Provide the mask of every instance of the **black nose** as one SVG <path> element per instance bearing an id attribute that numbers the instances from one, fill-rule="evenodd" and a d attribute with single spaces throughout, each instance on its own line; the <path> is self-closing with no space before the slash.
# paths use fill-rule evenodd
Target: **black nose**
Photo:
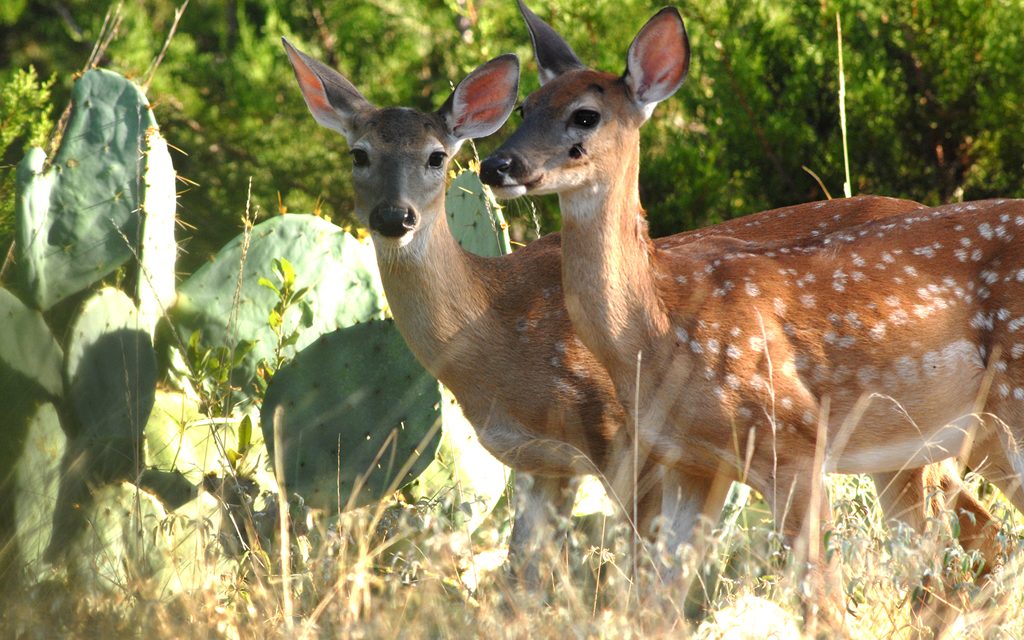
<path id="1" fill-rule="evenodd" d="M 491 186 L 504 186 L 508 181 L 509 175 L 513 169 L 514 159 L 510 156 L 502 154 L 493 154 L 482 162 L 480 175 L 482 181 Z"/>
<path id="2" fill-rule="evenodd" d="M 369 220 L 369 225 L 371 229 L 387 237 L 397 238 L 414 229 L 418 221 L 418 217 L 414 209 L 408 206 L 384 205 L 378 205 L 371 213 Z"/>

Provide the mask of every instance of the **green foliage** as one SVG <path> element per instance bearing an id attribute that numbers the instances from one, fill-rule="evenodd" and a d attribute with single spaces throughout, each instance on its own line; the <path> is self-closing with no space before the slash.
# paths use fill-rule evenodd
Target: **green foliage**
<path id="1" fill-rule="evenodd" d="M 507 490 L 511 470 L 494 457 L 480 444 L 474 428 L 465 417 L 451 392 L 441 387 L 441 418 L 443 422 L 443 432 L 434 460 L 404 491 L 414 500 L 423 499 L 444 505 L 451 521 L 458 524 L 460 530 L 474 532 L 491 513 Z"/>
<path id="2" fill-rule="evenodd" d="M 1008 106 L 1024 101 L 1024 68 L 1010 61 L 1024 57 L 1024 41 L 1011 35 L 1021 8 L 1013 3 L 972 0 L 926 0 L 912 4 L 874 0 L 815 3 L 740 2 L 717 0 L 684 9 L 694 57 L 689 79 L 676 97 L 660 106 L 645 131 L 641 184 L 655 236 L 749 213 L 824 196 L 802 165 L 818 173 L 833 193 L 839 192 L 843 180 L 837 92 L 836 12 L 842 16 L 851 168 L 854 193 L 877 193 L 937 204 L 953 200 L 1024 195 L 1024 113 Z"/>
<path id="3" fill-rule="evenodd" d="M 143 177 L 143 198 L 141 202 L 142 224 L 142 234 L 137 258 L 138 264 L 135 287 L 141 321 L 150 334 L 154 336 L 157 323 L 174 301 L 176 278 L 175 272 L 178 249 L 175 235 L 176 211 L 175 173 L 166 141 L 154 127 L 146 132 L 146 144 L 144 154 L 146 167 Z"/>
<path id="4" fill-rule="evenodd" d="M 51 109 L 50 96 L 55 77 L 40 81 L 34 66 L 26 69 L 16 69 L 13 73 L 0 87 L 0 156 L 6 156 L 8 150 L 13 147 L 22 152 L 33 146 L 42 146 L 46 142 L 48 133 L 53 124 L 49 116 Z M 21 145 L 15 145 L 20 139 Z"/>
<path id="5" fill-rule="evenodd" d="M 935 204 L 962 196 L 967 199 L 1024 194 L 1024 65 L 1024 40 L 1018 37 L 1019 2 L 978 0 L 832 0 L 810 3 L 715 0 L 681 5 L 695 57 L 688 81 L 675 97 L 660 105 L 644 130 L 641 184 L 654 234 L 662 235 L 756 211 L 821 197 L 821 190 L 801 166 L 810 167 L 835 194 L 843 182 L 837 100 L 836 11 L 843 16 L 851 161 L 855 191 L 905 197 Z M 326 1 L 315 5 L 254 0 L 244 3 L 191 3 L 151 87 L 166 137 L 187 154 L 176 159 L 180 173 L 197 184 L 181 195 L 182 218 L 203 233 L 193 233 L 183 267 L 191 272 L 234 234 L 251 176 L 253 206 L 263 213 L 286 209 L 319 211 L 341 223 L 349 221 L 352 193 L 344 142 L 309 119 L 278 41 L 282 35 L 350 77 L 387 79 L 365 84 L 367 97 L 377 104 L 437 108 L 452 84 L 488 58 L 512 50 L 524 60 L 523 95 L 538 87 L 527 34 L 513 2 L 458 3 L 436 0 Z M 566 37 L 584 62 L 605 70 L 621 72 L 627 47 L 642 24 L 664 4 L 655 1 L 585 2 L 578 0 L 533 0 L 531 7 Z M 37 68 L 65 79 L 84 62 L 107 7 L 83 0 L 65 0 L 77 30 L 59 18 L 24 12 L 13 26 L 0 28 L 10 62 L 0 49 L 0 64 Z M 126 5 L 119 38 L 112 43 L 105 64 L 141 76 L 160 47 L 177 2 L 163 1 Z M 537 203 L 545 232 L 556 228 L 559 216 L 553 198 L 542 198 Z M 517 118 L 480 146 L 484 155 L 515 127 Z M 512 213 L 528 210 L 514 203 Z"/>
<path id="6" fill-rule="evenodd" d="M 140 150 L 146 148 L 146 130 L 157 126 L 142 91 L 122 77 L 107 71 L 95 70 L 87 72 L 74 86 L 71 117 L 51 166 L 46 170 L 44 151 L 34 147 L 18 168 L 17 228 L 19 269 L 23 287 L 35 305 L 44 310 L 114 271 L 137 251 L 140 231 L 141 174 L 143 170 Z"/>
<path id="7" fill-rule="evenodd" d="M 377 502 L 419 475 L 434 458 L 440 435 L 440 397 L 437 382 L 426 373 L 409 351 L 391 320 L 376 320 L 337 330 L 321 337 L 277 373 L 268 388 L 261 414 L 261 426 L 272 460 L 280 459 L 285 469 L 277 469 L 289 492 L 301 494 L 309 505 L 322 509 L 343 510 Z M 279 442 L 282 449 L 275 457 L 275 448 Z"/>
<path id="8" fill-rule="evenodd" d="M 19 155 L 31 147 L 45 144 L 49 132 L 52 127 L 50 94 L 55 78 L 40 80 L 33 66 L 26 69 L 17 69 L 4 81 L 5 74 L 0 71 L 0 159 L 12 158 L 15 153 Z M 13 217 L 15 188 L 15 172 L 5 161 L 0 160 L 0 246 L 6 247 L 13 233 L 14 225 Z M 0 8 L 0 23 L 8 16 Z M 7 11 L 14 10 L 12 5 Z"/>

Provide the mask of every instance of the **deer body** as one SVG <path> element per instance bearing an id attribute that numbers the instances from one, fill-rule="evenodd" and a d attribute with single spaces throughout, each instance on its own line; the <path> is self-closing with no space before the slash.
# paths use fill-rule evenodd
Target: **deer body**
<path id="1" fill-rule="evenodd" d="M 285 44 L 306 102 L 318 122 L 345 135 L 352 152 L 356 215 L 371 231 L 384 289 L 397 327 L 421 364 L 452 391 L 485 448 L 517 472 L 517 506 L 509 552 L 529 583 L 539 580 L 534 550 L 542 544 L 552 509 L 567 517 L 573 505 L 572 480 L 581 474 L 598 473 L 622 503 L 632 505 L 633 472 L 644 478 L 636 512 L 638 529 L 645 532 L 660 509 L 660 470 L 652 460 L 636 471 L 624 465 L 628 443 L 623 412 L 606 372 L 574 336 L 561 293 L 559 236 L 550 236 L 508 256 L 487 259 L 464 251 L 449 232 L 444 209 L 447 163 L 467 138 L 490 133 L 506 119 L 517 97 L 518 64 L 514 56 L 499 57 L 470 74 L 436 113 L 422 113 L 408 108 L 374 108 L 343 76 Z"/>
<path id="2" fill-rule="evenodd" d="M 669 468 L 662 505 L 681 541 L 692 527 L 708 483 L 694 481 L 723 473 L 751 484 L 769 500 L 781 529 L 793 536 L 807 526 L 814 485 L 819 419 L 827 420 L 824 471 L 873 473 L 880 488 L 903 485 L 911 469 L 958 454 L 972 428 L 979 428 L 972 464 L 985 459 L 998 477 L 991 477 L 1019 507 L 1024 507 L 1020 484 L 1024 461 L 1013 442 L 1020 441 L 1024 391 L 1024 327 L 1023 284 L 1024 203 L 999 201 L 900 211 L 870 221 L 871 200 L 864 223 L 823 229 L 814 224 L 865 207 L 865 200 L 852 199 L 805 205 L 804 215 L 768 218 L 805 229 L 778 242 L 753 234 L 754 242 L 711 232 L 651 241 L 639 198 L 639 130 L 658 102 L 673 94 L 685 77 L 690 51 L 677 11 L 665 8 L 643 28 L 628 51 L 626 74 L 619 76 L 586 69 L 563 39 L 521 3 L 541 72 L 542 87 L 522 103 L 523 125 L 482 165 L 482 177 L 501 197 L 557 192 L 563 217 L 562 278 L 567 311 L 579 338 L 608 370 L 627 416 L 635 415 L 642 451 Z M 886 495 L 882 501 L 891 517 L 920 507 Z M 816 506 L 826 522 L 830 506 L 820 493 Z M 1008 430 L 979 415 L 983 408 L 1006 423 Z M 990 545 L 985 556 L 991 562 L 996 552 Z M 986 371 L 994 373 L 989 391 Z"/>

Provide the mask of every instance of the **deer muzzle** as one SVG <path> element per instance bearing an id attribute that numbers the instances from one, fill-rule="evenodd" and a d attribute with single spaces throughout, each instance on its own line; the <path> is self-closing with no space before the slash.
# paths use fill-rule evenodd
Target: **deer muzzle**
<path id="1" fill-rule="evenodd" d="M 382 204 L 374 208 L 369 218 L 369 225 L 372 230 L 386 237 L 399 238 L 415 228 L 418 221 L 418 216 L 414 209 L 409 206 L 389 204 Z"/>

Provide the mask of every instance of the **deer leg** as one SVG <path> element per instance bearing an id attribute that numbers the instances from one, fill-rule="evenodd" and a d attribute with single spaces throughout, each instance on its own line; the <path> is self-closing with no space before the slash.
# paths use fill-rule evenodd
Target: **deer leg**
<path id="1" fill-rule="evenodd" d="M 769 501 L 777 524 L 780 528 L 786 545 L 793 551 L 797 566 L 807 567 L 805 577 L 811 596 L 803 599 L 805 633 L 814 637 L 819 621 L 836 632 L 845 629 L 846 599 L 842 579 L 839 553 L 830 554 L 824 547 L 824 533 L 832 528 L 832 511 L 826 488 L 823 482 L 819 491 L 811 491 L 816 475 L 804 470 L 778 469 L 777 491 L 767 493 L 759 488 Z"/>
<path id="2" fill-rule="evenodd" d="M 571 516 L 579 479 L 572 477 L 546 477 L 517 472 L 514 493 L 515 515 L 509 545 L 509 564 L 512 575 L 530 589 L 538 589 L 541 585 L 540 563 L 550 549 L 549 545 L 554 541 L 557 520 Z"/>
<path id="3" fill-rule="evenodd" d="M 928 524 L 947 509 L 954 509 L 960 523 L 960 542 L 965 549 L 977 549 L 984 557 L 987 569 L 995 565 L 997 558 L 993 545 L 996 531 L 991 514 L 965 490 L 955 460 L 951 459 L 918 468 L 899 471 L 872 474 L 886 521 L 899 520 L 912 527 L 920 534 L 927 534 Z M 935 632 L 954 618 L 957 609 L 944 594 L 933 596 L 926 577 L 923 585 L 927 592 L 912 603 L 914 616 L 918 624 Z M 951 584 L 947 584 L 946 594 L 952 593 Z"/>
<path id="4" fill-rule="evenodd" d="M 955 460 L 949 459 L 925 467 L 897 472 L 873 474 L 881 506 L 887 520 L 897 519 L 913 527 L 920 533 L 924 533 L 928 519 L 947 509 L 953 510 L 957 517 L 960 530 L 959 541 L 966 550 L 978 550 L 984 559 L 986 573 L 998 563 L 998 550 L 992 547 L 995 534 L 992 514 L 965 489 Z"/>
<path id="5" fill-rule="evenodd" d="M 690 475 L 676 469 L 666 469 L 663 475 L 661 501 L 661 520 L 655 530 L 667 553 L 666 557 L 655 562 L 664 582 L 671 583 L 678 579 L 680 569 L 677 559 L 681 545 L 688 544 L 693 547 L 698 558 L 702 558 L 705 545 L 705 536 L 698 533 L 702 520 L 716 521 L 722 509 L 732 478 L 721 474 L 710 478 Z"/>

